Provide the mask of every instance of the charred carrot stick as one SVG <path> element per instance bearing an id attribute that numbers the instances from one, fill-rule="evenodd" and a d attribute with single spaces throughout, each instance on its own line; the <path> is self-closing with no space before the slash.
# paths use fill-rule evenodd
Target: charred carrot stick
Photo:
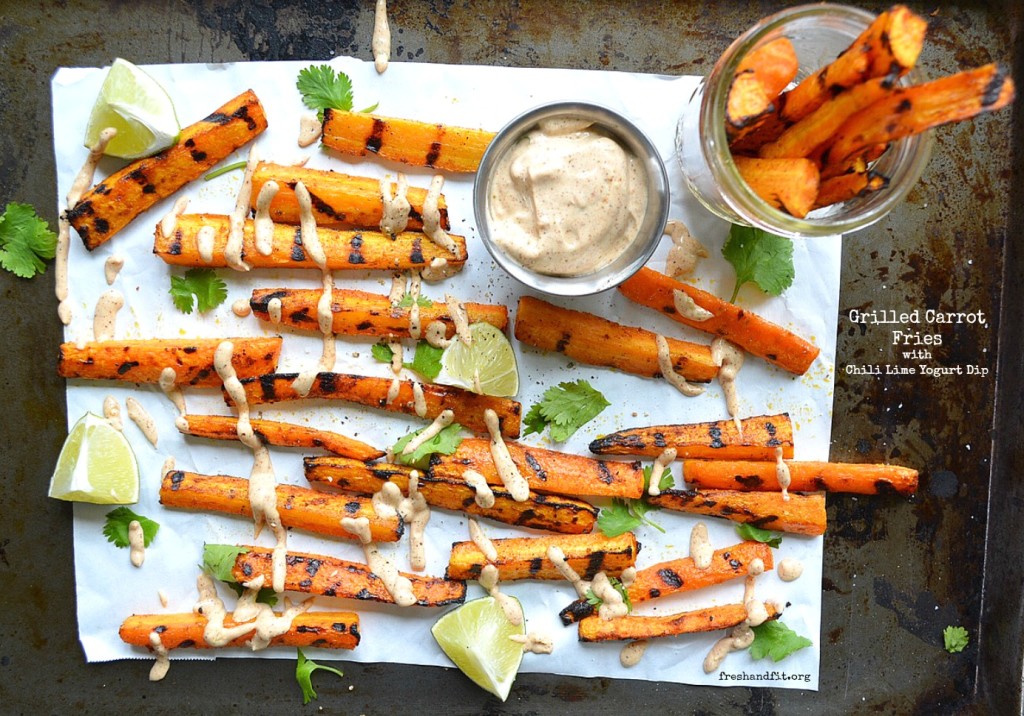
<path id="1" fill-rule="evenodd" d="M 132 615 L 125 620 L 119 630 L 119 636 L 126 644 L 152 649 L 150 635 L 155 632 L 159 635 L 161 644 L 165 649 L 188 648 L 205 649 L 210 647 L 203 635 L 208 620 L 203 615 L 194 613 Z M 358 614 L 349 612 L 308 611 L 294 617 L 287 632 L 271 639 L 270 646 L 311 647 L 342 649 L 354 649 L 360 641 Z M 235 639 L 227 646 L 245 646 L 252 637 L 255 630 L 255 623 L 253 631 Z M 225 627 L 232 628 L 238 624 L 229 616 L 224 619 Z"/>
<path id="2" fill-rule="evenodd" d="M 740 175 L 754 193 L 767 203 L 798 218 L 804 218 L 812 209 L 818 192 L 820 177 L 817 165 L 811 160 L 804 158 L 777 158 L 769 159 L 738 156 L 734 156 L 733 160 Z"/>
<path id="3" fill-rule="evenodd" d="M 775 111 L 774 103 L 780 94 L 795 78 L 798 70 L 798 59 L 792 43 L 788 38 L 782 37 L 760 45 L 749 52 L 739 63 L 728 95 L 726 107 L 727 129 L 735 136 L 741 135 L 742 131 L 768 113 Z"/>
<path id="4" fill-rule="evenodd" d="M 318 226 L 334 228 L 375 228 L 381 225 L 383 205 L 379 180 L 371 177 L 354 176 L 333 171 L 260 162 L 253 175 L 253 188 L 250 208 L 255 211 L 260 191 L 267 181 L 275 181 L 280 188 L 269 206 L 269 216 L 275 223 L 300 224 L 300 211 L 294 188 L 301 181 L 311 195 L 314 217 Z M 423 202 L 427 194 L 427 190 L 409 185 L 406 195 L 410 205 L 408 229 L 413 231 L 422 229 Z M 438 201 L 441 227 L 447 231 L 450 227 L 446 202 L 443 194 Z M 394 196 L 395 187 L 392 181 L 391 191 Z"/>
<path id="5" fill-rule="evenodd" d="M 822 165 L 841 163 L 870 147 L 922 132 L 943 124 L 965 120 L 984 112 L 996 111 L 1006 106 L 1015 96 L 1015 83 L 1002 67 L 993 63 L 978 68 L 961 72 L 911 87 L 901 87 L 853 115 L 837 131 L 833 140 L 823 152 L 821 158 Z"/>
<path id="6" fill-rule="evenodd" d="M 826 526 L 825 497 L 820 494 L 789 494 L 786 500 L 780 492 L 749 492 L 733 490 L 685 490 L 669 489 L 659 495 L 647 498 L 651 503 L 668 509 L 695 514 L 721 517 L 740 523 L 747 523 L 765 529 L 814 536 L 824 534 Z"/>
<path id="7" fill-rule="evenodd" d="M 547 556 L 548 547 L 557 546 L 562 550 L 567 562 L 582 578 L 590 580 L 601 570 L 609 576 L 618 576 L 627 568 L 633 566 L 640 546 L 632 533 L 628 532 L 613 538 L 607 537 L 602 533 L 497 539 L 491 540 L 498 554 L 497 560 L 489 560 L 472 540 L 453 544 L 446 576 L 450 579 L 478 579 L 485 565 L 494 563 L 503 582 L 521 579 L 559 580 L 564 578 Z"/>
<path id="8" fill-rule="evenodd" d="M 268 127 L 262 106 L 254 93 L 248 90 L 224 105 L 202 120 L 182 129 L 178 142 L 171 147 L 153 156 L 135 161 L 103 180 L 83 195 L 79 202 L 67 212 L 67 218 L 77 231 L 88 249 L 92 250 L 108 240 L 140 214 L 200 176 L 230 154 L 256 137 Z"/>
<path id="9" fill-rule="evenodd" d="M 823 491 L 868 494 L 895 493 L 905 495 L 912 495 L 918 487 L 918 471 L 897 465 L 877 464 L 860 464 L 802 461 L 787 461 L 791 480 L 789 489 L 795 491 Z M 683 464 L 683 477 L 686 482 L 702 489 L 755 490 L 777 491 L 781 489 L 776 476 L 776 463 L 767 461 L 685 460 Z"/>
<path id="10" fill-rule="evenodd" d="M 455 172 L 475 172 L 483 154 L 495 134 L 485 130 L 427 123 L 413 120 L 379 116 L 374 114 L 326 109 L 324 113 L 322 142 L 324 146 L 344 154 L 362 156 L 372 153 L 386 159 L 417 166 L 425 166 Z"/>
<path id="11" fill-rule="evenodd" d="M 278 484 L 276 488 L 278 509 L 282 523 L 286 526 L 335 537 L 356 540 L 357 536 L 350 533 L 341 526 L 341 519 L 366 517 L 369 521 L 372 538 L 374 542 L 395 542 L 401 537 L 404 527 L 400 517 L 378 515 L 370 500 L 364 497 L 325 493 L 292 485 Z M 221 475 L 211 476 L 182 471 L 170 471 L 163 478 L 160 489 L 160 503 L 167 506 L 184 509 L 209 511 L 248 517 L 252 516 L 247 479 Z"/>
<path id="12" fill-rule="evenodd" d="M 752 417 L 741 420 L 742 436 L 732 420 L 712 421 L 698 423 L 656 426 L 626 429 L 605 436 L 591 442 L 589 448 L 595 454 L 637 455 L 656 457 L 667 448 L 676 448 L 678 459 L 689 458 L 775 460 L 775 448 L 782 448 L 784 457 L 791 460 L 793 453 L 793 439 L 792 424 L 788 413 Z"/>
<path id="13" fill-rule="evenodd" d="M 747 575 L 750 563 L 755 559 L 761 559 L 766 571 L 774 568 L 772 549 L 766 544 L 753 541 L 745 541 L 714 552 L 710 567 L 701 570 L 695 566 L 692 558 L 687 557 L 660 563 L 637 570 L 635 578 L 626 591 L 632 605 L 681 592 L 691 591 Z M 584 599 L 577 599 L 560 612 L 560 618 L 565 626 L 596 613 L 595 605 Z"/>
<path id="14" fill-rule="evenodd" d="M 594 496 L 637 498 L 643 494 L 643 472 L 639 462 L 607 461 L 525 445 L 507 440 L 506 446 L 512 459 L 532 490 L 543 493 L 577 497 Z M 432 455 L 429 471 L 432 476 L 462 480 L 466 470 L 471 469 L 484 476 L 490 485 L 503 485 L 491 455 L 488 440 L 479 438 L 465 438 L 451 455 Z"/>
<path id="15" fill-rule="evenodd" d="M 410 337 L 411 307 L 392 306 L 388 296 L 352 289 L 334 289 L 331 304 L 334 334 L 391 337 Z M 271 320 L 270 303 L 276 299 L 280 304 L 280 324 L 302 330 L 319 331 L 316 308 L 323 291 L 317 289 L 266 288 L 253 290 L 250 305 L 254 315 L 265 321 Z M 464 305 L 469 323 L 486 322 L 504 331 L 508 323 L 508 310 L 505 306 L 467 302 Z M 421 305 L 416 308 L 422 333 L 431 322 L 439 321 L 445 325 L 446 335 L 449 339 L 455 334 L 455 325 L 444 302 L 434 301 L 427 305 Z"/>
<path id="16" fill-rule="evenodd" d="M 434 259 L 443 259 L 450 270 L 457 270 L 464 264 L 467 257 L 464 237 L 450 235 L 459 251 L 455 255 L 440 247 L 420 232 L 401 232 L 394 239 L 380 232 L 367 230 L 345 231 L 319 227 L 317 234 L 325 254 L 327 269 L 335 270 L 406 270 L 427 268 Z M 221 268 L 229 266 L 225 252 L 228 241 L 230 216 L 209 214 L 179 215 L 174 230 L 166 237 L 159 225 L 155 230 L 154 253 L 168 265 Z M 243 229 L 243 261 L 252 268 L 292 268 L 319 269 L 303 247 L 300 227 L 276 223 L 273 227 L 271 252 L 265 256 L 256 249 L 254 222 L 246 219 Z M 212 251 L 206 262 L 200 249 L 200 236 L 204 230 L 212 233 Z"/>
<path id="17" fill-rule="evenodd" d="M 287 552 L 284 590 L 332 597 L 394 603 L 394 599 L 378 576 L 372 572 L 366 564 L 318 554 Z M 402 572 L 400 574 L 410 581 L 417 605 L 435 607 L 461 603 L 465 600 L 466 582 Z M 238 553 L 232 572 L 238 583 L 247 583 L 262 575 L 268 585 L 272 577 L 272 550 L 250 546 L 245 552 Z"/>
<path id="18" fill-rule="evenodd" d="M 797 375 L 805 373 L 819 354 L 820 349 L 792 332 L 759 316 L 752 312 L 720 299 L 713 294 L 681 282 L 645 266 L 619 286 L 619 291 L 632 301 L 650 308 L 682 324 L 725 338 L 751 353 Z M 711 313 L 711 317 L 702 321 L 691 319 L 677 310 L 674 295 L 674 291 L 681 291 L 689 296 L 697 306 Z"/>
<path id="19" fill-rule="evenodd" d="M 384 456 L 385 452 L 353 438 L 329 431 L 288 423 L 259 419 L 250 419 L 254 433 L 266 444 L 288 447 L 322 448 L 338 455 L 362 461 L 374 460 Z M 211 439 L 226 440 L 238 440 L 237 427 L 237 418 L 230 416 L 188 414 L 184 416 L 183 432 L 189 435 Z"/>
<path id="20" fill-rule="evenodd" d="M 636 375 L 653 378 L 661 377 L 658 359 L 656 334 L 644 329 L 622 325 L 589 313 L 559 307 L 530 296 L 522 296 L 519 301 L 515 325 L 515 337 L 522 342 L 542 350 L 561 353 L 574 360 L 591 365 L 611 367 Z M 666 337 L 674 370 L 689 381 L 708 382 L 717 375 L 718 368 L 711 359 L 710 347 Z"/>
<path id="21" fill-rule="evenodd" d="M 317 375 L 307 396 L 300 395 L 293 386 L 298 373 L 273 373 L 241 380 L 250 405 L 307 399 L 341 400 L 389 411 L 416 415 L 413 381 L 399 381 L 399 389 L 394 401 L 387 401 L 392 382 L 389 378 L 322 372 Z M 422 388 L 426 409 L 423 419 L 432 420 L 446 409 L 452 409 L 458 422 L 469 431 L 487 433 L 484 413 L 488 408 L 496 411 L 502 435 L 511 438 L 520 436 L 522 404 L 512 400 L 479 394 L 456 387 L 422 383 Z M 224 398 L 229 405 L 233 404 L 225 390 Z"/>
<path id="22" fill-rule="evenodd" d="M 86 343 L 81 347 L 72 342 L 61 344 L 57 371 L 61 377 L 100 380 L 115 380 L 157 384 L 165 368 L 171 368 L 175 371 L 174 384 L 181 386 L 210 387 L 222 385 L 214 366 L 214 354 L 220 342 L 229 341 L 234 345 L 232 363 L 238 376 L 244 378 L 275 371 L 283 340 L 279 337 L 238 337 L 227 339 L 171 339 L 115 340 Z"/>
<path id="23" fill-rule="evenodd" d="M 655 616 L 629 615 L 607 620 L 595 615 L 584 618 L 578 625 L 579 640 L 586 642 L 645 639 L 714 631 L 735 627 L 747 619 L 746 607 L 742 604 L 730 604 L 705 608 L 681 613 Z M 770 619 L 779 617 L 778 608 L 773 604 L 765 603 Z"/>
<path id="24" fill-rule="evenodd" d="M 477 492 L 461 477 L 441 477 L 428 472 L 418 471 L 418 491 L 430 505 L 490 518 L 507 524 L 568 534 L 588 533 L 592 531 L 598 514 L 597 508 L 585 501 L 559 495 L 541 494 L 531 491 L 526 501 L 516 501 L 505 488 L 497 486 L 491 488 L 494 499 L 492 507 L 483 507 L 476 502 Z M 350 459 L 327 457 L 311 457 L 303 459 L 306 478 L 314 485 L 329 485 L 345 491 L 360 494 L 375 494 L 387 482 L 395 483 L 403 492 L 407 492 L 412 468 L 403 465 L 380 463 L 369 465 Z"/>
<path id="25" fill-rule="evenodd" d="M 889 178 L 876 171 L 866 169 L 862 171 L 852 171 L 823 180 L 820 185 L 818 196 L 815 201 L 815 208 L 819 208 L 865 196 L 869 194 L 886 188 L 889 183 Z"/>

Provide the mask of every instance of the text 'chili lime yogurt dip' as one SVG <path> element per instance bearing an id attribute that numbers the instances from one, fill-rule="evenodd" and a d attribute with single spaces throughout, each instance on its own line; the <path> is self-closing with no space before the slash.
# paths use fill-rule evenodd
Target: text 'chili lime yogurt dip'
<path id="1" fill-rule="evenodd" d="M 496 165 L 490 182 L 488 208 L 492 240 L 507 254 L 530 271 L 555 276 L 579 276 L 595 272 L 618 258 L 634 241 L 645 216 L 649 194 L 644 166 L 637 156 L 586 118 L 561 117 L 544 119 L 501 157 Z"/>

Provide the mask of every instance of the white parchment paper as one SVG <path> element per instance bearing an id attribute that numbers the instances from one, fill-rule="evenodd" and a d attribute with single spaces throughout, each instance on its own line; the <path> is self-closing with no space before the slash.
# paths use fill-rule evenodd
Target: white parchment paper
<path id="1" fill-rule="evenodd" d="M 75 505 L 75 552 L 79 630 L 87 661 L 146 657 L 146 651 L 123 645 L 116 632 L 129 614 L 163 612 L 158 590 L 168 597 L 167 611 L 190 611 L 196 599 L 195 583 L 204 543 L 254 543 L 250 520 L 167 509 L 158 504 L 160 470 L 171 455 L 181 470 L 248 476 L 252 454 L 241 445 L 182 437 L 174 428 L 175 409 L 156 386 L 68 381 L 69 426 L 88 410 L 101 415 L 104 397 L 137 398 L 158 423 L 160 439 L 155 449 L 127 418 L 124 430 L 138 457 L 142 475 L 141 500 L 133 509 L 161 523 L 142 569 L 131 567 L 127 550 L 114 549 L 100 533 L 107 507 Z M 671 218 L 682 219 L 710 251 L 694 283 L 725 298 L 732 292 L 733 271 L 719 254 L 729 226 L 707 213 L 687 192 L 673 154 L 675 123 L 699 79 L 606 72 L 393 63 L 382 77 L 367 62 L 337 57 L 330 63 L 353 78 L 356 109 L 379 102 L 377 113 L 495 130 L 523 110 L 553 100 L 590 100 L 625 113 L 650 136 L 667 162 L 672 190 Z M 575 628 L 561 627 L 556 613 L 575 597 L 569 583 L 519 582 L 503 588 L 523 601 L 529 628 L 548 633 L 556 640 L 553 656 L 525 655 L 521 671 L 704 684 L 817 689 L 820 633 L 822 539 L 786 536 L 775 558 L 800 558 L 806 567 L 802 578 L 788 585 L 769 572 L 757 581 L 757 596 L 786 605 L 783 622 L 815 643 L 779 663 L 752 660 L 746 651 L 729 655 L 720 671 L 705 676 L 700 664 L 720 633 L 667 638 L 653 642 L 639 666 L 626 670 L 619 663 L 620 644 L 579 644 Z M 208 314 L 184 315 L 173 307 L 168 292 L 171 269 L 152 254 L 153 228 L 174 200 L 164 200 L 91 254 L 73 233 L 70 263 L 74 319 L 65 332 L 66 340 L 91 340 L 95 301 L 106 288 L 102 265 L 111 254 L 125 258 L 125 267 L 113 285 L 127 300 L 117 324 L 117 338 L 265 335 L 278 332 L 253 318 L 236 318 L 229 306 L 258 287 L 320 286 L 316 271 L 219 271 L 229 286 L 229 300 Z M 738 302 L 816 342 L 822 353 L 805 377 L 797 378 L 750 356 L 739 377 L 743 414 L 790 412 L 795 425 L 797 459 L 828 459 L 840 266 L 839 237 L 795 244 L 796 282 L 781 298 L 766 298 L 752 286 L 742 289 Z M 304 111 L 294 80 L 305 62 L 146 66 L 172 96 L 182 125 L 193 123 L 248 87 L 254 89 L 266 109 L 270 127 L 256 142 L 262 158 L 285 163 L 307 154 L 310 166 L 374 176 L 406 172 L 412 185 L 427 187 L 432 172 L 370 159 L 358 161 L 296 146 L 299 117 Z M 520 399 L 527 410 L 551 384 L 585 377 L 613 403 L 560 449 L 585 454 L 593 438 L 626 427 L 727 418 L 724 400 L 717 382 L 698 398 L 684 398 L 665 383 L 571 363 L 563 357 L 516 345 L 521 375 Z M 451 666 L 428 632 L 441 610 L 395 607 L 323 598 L 315 608 L 358 610 L 363 643 L 353 652 L 310 651 L 313 658 Z M 470 258 L 463 272 L 444 286 L 426 286 L 426 296 L 439 299 L 449 289 L 464 299 L 507 304 L 512 310 L 524 289 L 499 271 L 477 238 L 471 207 L 472 176 L 447 175 L 445 189 L 454 233 L 467 236 Z M 100 68 L 59 69 L 52 81 L 55 147 L 60 206 L 87 151 L 81 146 L 88 115 L 106 71 Z M 422 422 L 345 404 L 277 404 L 255 414 L 335 430 L 385 448 Z M 708 343 L 709 337 L 634 305 L 613 290 L 597 296 L 556 302 L 673 336 Z M 694 518 L 661 510 L 652 516 L 667 532 L 641 527 L 638 567 L 685 555 Z M 464 515 L 434 510 L 427 532 L 428 574 L 443 575 L 451 542 L 469 538 Z M 208 182 L 198 180 L 182 190 L 192 201 L 188 210 L 230 214 L 242 173 L 234 172 Z M 742 600 L 743 581 L 638 606 L 638 613 L 665 613 Z M 371 360 L 369 341 L 339 338 L 336 370 L 389 376 L 389 367 Z M 300 370 L 317 361 L 320 337 L 286 331 L 280 371 Z M 362 560 L 357 545 L 292 531 L 289 548 Z M 271 448 L 279 481 L 303 485 L 301 451 Z M 336 272 L 337 284 L 386 293 L 390 276 L 371 272 Z M 186 396 L 190 412 L 229 414 L 217 390 L 192 390 Z M 739 541 L 731 522 L 704 518 L 716 549 Z M 407 544 L 383 548 L 407 570 Z M 484 521 L 492 538 L 525 532 Z M 254 655 L 260 658 L 295 658 L 292 649 L 271 649 Z M 661 271 L 670 240 L 666 238 L 650 264 Z M 214 653 L 183 650 L 171 658 L 212 658 Z M 103 160 L 97 180 L 120 167 L 119 161 Z M 255 656 L 244 649 L 219 650 L 215 656 Z M 524 442 L 553 447 L 535 434 Z M 270 547 L 273 536 L 264 533 L 257 542 Z M 484 592 L 472 582 L 469 598 Z M 230 609 L 234 594 L 221 590 Z"/>

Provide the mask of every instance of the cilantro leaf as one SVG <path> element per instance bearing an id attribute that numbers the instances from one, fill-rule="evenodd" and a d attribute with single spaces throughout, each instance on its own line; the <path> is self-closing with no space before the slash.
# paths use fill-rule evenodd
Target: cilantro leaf
<path id="1" fill-rule="evenodd" d="M 766 656 L 777 662 L 796 651 L 812 645 L 812 641 L 797 634 L 780 621 L 772 620 L 752 628 L 755 634 L 754 640 L 750 647 L 750 654 L 752 659 L 760 659 Z"/>
<path id="2" fill-rule="evenodd" d="M 658 487 L 660 492 L 673 488 L 675 484 L 675 480 L 670 467 L 666 467 L 661 474 Z M 648 491 L 650 486 L 650 482 L 653 472 L 653 465 L 648 465 L 643 468 L 643 491 L 645 495 Z"/>
<path id="3" fill-rule="evenodd" d="M 779 548 L 783 536 L 779 534 L 745 523 L 737 523 L 735 528 L 740 537 L 746 540 L 752 540 L 767 544 L 771 548 Z"/>
<path id="4" fill-rule="evenodd" d="M 307 704 L 312 700 L 318 698 L 316 691 L 312 688 L 311 677 L 316 670 L 323 670 L 331 672 L 341 677 L 345 675 L 339 669 L 319 664 L 312 660 L 305 657 L 301 649 L 297 649 L 297 660 L 295 676 L 303 694 L 303 705 Z"/>
<path id="5" fill-rule="evenodd" d="M 736 282 L 730 302 L 734 302 L 742 285 L 748 282 L 754 282 L 761 290 L 770 295 L 777 296 L 792 285 L 795 275 L 793 263 L 793 245 L 791 239 L 769 233 L 763 230 L 734 224 L 731 228 L 729 237 L 722 249 L 722 254 L 736 270 Z"/>
<path id="6" fill-rule="evenodd" d="M 632 604 L 626 588 L 618 578 L 613 577 L 608 578 L 610 584 L 621 596 L 628 612 L 632 612 Z M 587 589 L 585 597 L 587 603 L 595 607 L 599 607 L 604 601 L 594 593 L 593 589 Z"/>
<path id="7" fill-rule="evenodd" d="M 174 304 L 182 313 L 191 314 L 196 306 L 199 312 L 203 313 L 212 309 L 224 302 L 227 297 L 227 287 L 223 279 L 219 278 L 213 270 L 208 268 L 195 268 L 187 270 L 184 277 L 172 276 L 170 292 Z"/>
<path id="8" fill-rule="evenodd" d="M 540 402 L 531 407 L 524 419 L 526 426 L 525 435 L 542 432 L 545 426 L 550 426 L 550 438 L 557 442 L 564 442 L 583 426 L 610 405 L 601 393 L 592 387 L 586 380 L 581 379 L 571 383 L 565 382 L 547 389 Z"/>
<path id="9" fill-rule="evenodd" d="M 396 462 L 421 469 L 427 469 L 430 455 L 437 453 L 449 455 L 455 452 L 462 440 L 462 426 L 457 423 L 453 423 L 443 429 L 435 436 L 421 445 L 408 455 L 402 455 L 402 449 L 416 436 L 423 432 L 426 428 L 418 430 L 399 439 L 391 449 Z"/>
<path id="10" fill-rule="evenodd" d="M 236 581 L 232 571 L 238 556 L 249 552 L 249 548 L 233 545 L 204 543 L 202 569 L 218 580 L 228 585 L 240 596 L 244 591 L 244 587 Z M 256 601 L 273 606 L 277 603 L 277 597 L 272 588 L 264 587 L 259 590 Z"/>
<path id="11" fill-rule="evenodd" d="M 346 111 L 351 110 L 353 101 L 351 79 L 343 72 L 337 72 L 327 64 L 318 66 L 312 65 L 299 71 L 296 86 L 302 96 L 302 100 L 306 107 L 317 110 L 318 119 L 323 122 L 323 110 L 328 108 Z"/>
<path id="12" fill-rule="evenodd" d="M 406 292 L 403 297 L 398 303 L 398 307 L 407 308 L 411 308 L 413 301 L 412 295 L 410 292 Z M 432 307 L 433 301 L 423 296 L 418 296 L 416 302 L 421 307 Z"/>
<path id="13" fill-rule="evenodd" d="M 135 513 L 127 507 L 117 507 L 106 515 L 106 521 L 103 528 L 103 533 L 111 543 L 120 548 L 129 548 L 129 524 L 136 519 L 142 527 L 144 538 L 144 546 L 149 547 L 159 528 L 159 523 Z"/>
<path id="14" fill-rule="evenodd" d="M 26 204 L 13 202 L 8 204 L 0 218 L 0 266 L 22 278 L 31 278 L 38 273 L 45 273 L 45 261 L 53 258 L 55 254 L 57 237 L 46 221 L 38 217 L 33 206 Z"/>
<path id="15" fill-rule="evenodd" d="M 968 644 L 969 640 L 969 636 L 967 630 L 960 626 L 948 626 L 943 630 L 944 646 L 948 653 L 957 653 L 963 651 Z"/>
<path id="16" fill-rule="evenodd" d="M 652 505 L 642 499 L 631 499 L 613 498 L 610 506 L 601 509 L 596 523 L 598 528 L 605 536 L 614 537 L 635 529 L 644 523 L 664 533 L 665 531 L 661 526 L 646 517 L 648 512 L 658 510 L 657 506 Z"/>
<path id="17" fill-rule="evenodd" d="M 441 360 L 443 349 L 434 347 L 426 341 L 418 341 L 412 362 L 403 362 L 403 367 L 411 370 L 432 381 L 439 375 L 442 367 Z M 394 353 L 387 343 L 376 343 L 371 348 L 371 355 L 377 360 L 384 363 L 391 363 Z"/>

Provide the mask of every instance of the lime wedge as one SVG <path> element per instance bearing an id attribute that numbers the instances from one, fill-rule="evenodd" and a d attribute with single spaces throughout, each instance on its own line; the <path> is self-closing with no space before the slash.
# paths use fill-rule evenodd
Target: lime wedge
<path id="1" fill-rule="evenodd" d="M 126 438 L 106 420 L 91 413 L 86 413 L 72 428 L 62 448 L 50 483 L 49 496 L 58 499 L 99 504 L 129 504 L 137 502 L 139 497 L 139 470 L 135 456 Z"/>
<path id="2" fill-rule="evenodd" d="M 502 606 L 492 597 L 488 596 L 470 601 L 444 615 L 433 625 L 431 632 L 443 651 L 465 675 L 482 688 L 505 701 L 517 674 L 523 655 L 522 643 L 511 640 L 511 636 L 525 634 L 525 625 L 513 625 L 506 616 Z"/>
<path id="3" fill-rule="evenodd" d="M 102 85 L 88 122 L 84 144 L 88 147 L 94 146 L 103 128 L 112 127 L 118 132 L 105 150 L 107 155 L 128 159 L 134 159 L 151 155 L 174 144 L 180 135 L 180 126 L 172 102 L 166 91 L 151 77 L 132 63 L 118 58 L 113 63 Z"/>
<path id="4" fill-rule="evenodd" d="M 481 322 L 470 325 L 471 343 L 468 347 L 460 340 L 455 340 L 447 347 L 442 355 L 442 363 L 448 382 L 475 392 L 500 397 L 514 396 L 518 392 L 519 378 L 516 358 L 513 348 L 502 331 L 490 324 Z"/>

